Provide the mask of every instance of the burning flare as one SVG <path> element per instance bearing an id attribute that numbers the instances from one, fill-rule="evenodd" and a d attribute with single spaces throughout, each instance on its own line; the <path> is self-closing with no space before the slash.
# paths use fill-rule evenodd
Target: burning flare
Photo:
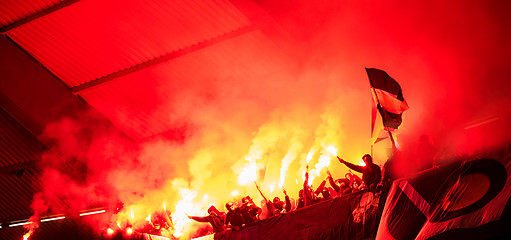
<path id="1" fill-rule="evenodd" d="M 279 185 L 281 188 L 284 187 L 285 180 L 289 166 L 297 157 L 303 146 L 300 142 L 294 142 L 290 147 L 290 148 L 287 153 L 282 160 L 282 163 L 280 171 L 280 176 Z"/>
<path id="2" fill-rule="evenodd" d="M 188 223 L 192 221 L 188 218 L 187 214 L 196 214 L 200 212 L 200 208 L 193 203 L 193 201 L 196 197 L 198 193 L 189 189 L 185 188 L 180 188 L 178 192 L 182 199 L 178 201 L 175 207 L 175 211 L 173 212 L 171 216 L 174 223 L 174 231 L 173 235 L 178 238 L 184 235 L 186 230 L 185 229 Z"/>
<path id="3" fill-rule="evenodd" d="M 335 146 L 332 145 L 324 147 L 325 151 L 326 150 L 334 156 L 338 156 L 338 150 Z"/>
<path id="4" fill-rule="evenodd" d="M 255 161 L 254 161 L 245 166 L 241 171 L 238 177 L 238 181 L 240 185 L 247 185 L 251 183 L 252 183 L 258 179 L 257 168 Z"/>
<path id="5" fill-rule="evenodd" d="M 27 232 L 27 233 L 23 235 L 23 240 L 28 240 L 31 235 L 32 231 L 31 231 Z"/>

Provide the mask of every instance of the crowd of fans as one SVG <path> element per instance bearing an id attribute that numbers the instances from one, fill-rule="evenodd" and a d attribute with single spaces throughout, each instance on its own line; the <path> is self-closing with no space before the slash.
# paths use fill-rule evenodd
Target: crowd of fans
<path id="1" fill-rule="evenodd" d="M 338 157 L 338 160 L 354 171 L 362 173 L 362 179 L 351 172 L 346 173 L 344 178 L 334 179 L 331 173 L 327 170 L 327 176 L 315 190 L 309 184 L 309 170 L 307 165 L 303 187 L 299 192 L 298 198 L 295 203 L 288 195 L 285 189 L 282 189 L 286 199 L 283 201 L 278 197 L 274 197 L 273 200 L 268 199 L 263 193 L 256 183 L 256 186 L 263 199 L 259 208 L 249 196 L 242 197 L 241 202 L 228 202 L 225 206 L 227 213 L 221 212 L 213 205 L 208 210 L 208 216 L 189 216 L 189 218 L 199 222 L 206 222 L 210 223 L 215 233 L 231 230 L 236 231 L 252 224 L 260 220 L 289 212 L 317 203 L 363 190 L 368 190 L 377 193 L 381 191 L 382 187 L 381 183 L 382 176 L 380 167 L 372 162 L 372 158 L 368 153 L 362 157 L 365 165 L 361 166 L 352 164 Z M 326 187 L 327 181 L 330 186 Z"/>

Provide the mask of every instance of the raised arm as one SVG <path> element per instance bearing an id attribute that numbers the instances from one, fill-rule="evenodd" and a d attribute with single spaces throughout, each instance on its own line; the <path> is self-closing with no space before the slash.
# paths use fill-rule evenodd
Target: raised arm
<path id="1" fill-rule="evenodd" d="M 198 222 L 209 222 L 210 218 L 209 216 L 202 216 L 204 217 L 198 216 L 188 216 L 188 218 L 194 220 Z"/>
<path id="2" fill-rule="evenodd" d="M 266 202 L 268 202 L 267 198 L 265 196 L 261 190 L 257 183 L 255 183 L 256 185 L 256 187 L 259 192 L 265 201 Z"/>
<path id="3" fill-rule="evenodd" d="M 326 183 L 326 180 L 323 180 L 314 193 L 317 195 L 322 191 Z"/>
<path id="4" fill-rule="evenodd" d="M 308 184 L 309 178 L 308 164 L 307 166 L 305 176 L 305 178 L 303 186 L 303 191 L 304 197 L 303 195 L 304 202 L 304 206 L 307 206 L 313 203 L 312 193 Z"/>
<path id="5" fill-rule="evenodd" d="M 337 192 L 339 192 L 340 188 L 336 183 L 335 185 L 335 181 L 334 181 L 332 176 L 330 172 L 327 169 L 327 174 L 328 174 L 327 178 L 332 188 Z"/>
<path id="6" fill-rule="evenodd" d="M 346 165 L 347 167 L 353 170 L 358 172 L 363 173 L 364 167 L 362 166 L 356 165 L 348 162 L 342 159 L 337 156 L 338 160 L 342 163 Z"/>
<path id="7" fill-rule="evenodd" d="M 286 203 L 285 208 L 286 212 L 290 212 L 291 210 L 291 206 L 292 208 L 289 196 L 288 197 L 287 193 L 285 189 L 283 189 L 283 193 L 285 194 L 285 205 Z"/>

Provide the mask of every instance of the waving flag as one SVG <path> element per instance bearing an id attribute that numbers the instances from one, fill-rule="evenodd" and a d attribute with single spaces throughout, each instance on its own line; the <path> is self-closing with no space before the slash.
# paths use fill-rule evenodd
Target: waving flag
<path id="1" fill-rule="evenodd" d="M 373 68 L 366 68 L 367 73 L 370 81 L 374 101 L 372 119 L 372 129 L 373 143 L 378 141 L 385 137 L 381 135 L 381 130 L 384 128 L 389 131 L 397 129 L 402 121 L 402 113 L 409 108 L 405 100 L 404 99 L 400 85 L 384 71 Z M 376 108 L 380 114 L 380 116 L 376 115 Z M 375 120 L 380 117 L 381 115 L 382 121 Z"/>

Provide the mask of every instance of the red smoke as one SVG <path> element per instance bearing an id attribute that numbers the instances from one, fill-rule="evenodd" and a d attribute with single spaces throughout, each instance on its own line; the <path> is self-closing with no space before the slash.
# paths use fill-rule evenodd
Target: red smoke
<path id="1" fill-rule="evenodd" d="M 319 147 L 313 160 L 317 162 L 323 145 L 335 145 L 340 157 L 357 164 L 363 154 L 370 152 L 370 116 L 371 98 L 365 66 L 384 70 L 401 84 L 403 95 L 410 107 L 403 115 L 403 122 L 396 136 L 406 157 L 418 152 L 420 136 L 427 135 L 439 158 L 472 152 L 485 147 L 496 146 L 509 141 L 510 133 L 509 63 L 507 57 L 511 56 L 509 21 L 505 7 L 492 2 L 472 1 L 435 1 L 421 2 L 399 1 L 257 1 L 284 34 L 269 36 L 279 48 L 284 43 L 283 52 L 267 53 L 282 65 L 270 66 L 263 61 L 254 62 L 249 66 L 268 74 L 258 82 L 246 82 L 231 75 L 237 68 L 217 70 L 214 64 L 203 67 L 211 76 L 198 82 L 181 85 L 177 82 L 155 81 L 160 85 L 152 86 L 160 92 L 172 92 L 167 98 L 148 96 L 153 109 L 146 109 L 148 115 L 157 111 L 177 124 L 176 128 L 189 134 L 169 134 L 144 140 L 132 140 L 92 115 L 82 114 L 48 125 L 43 136 L 55 142 L 42 158 L 43 175 L 42 190 L 36 200 L 44 199 L 45 204 L 34 206 L 37 217 L 46 214 L 76 212 L 98 206 L 114 209 L 119 202 L 132 207 L 135 217 L 144 220 L 150 212 L 161 208 L 162 201 L 171 208 L 183 198 L 178 193 L 184 188 L 197 208 L 189 207 L 189 214 L 205 214 L 205 209 L 212 203 L 220 207 L 229 200 L 231 191 L 249 194 L 257 200 L 258 195 L 253 185 L 239 186 L 237 175 L 254 155 L 260 171 L 259 182 L 264 191 L 270 192 L 269 186 L 279 183 L 281 162 L 284 157 L 289 165 L 285 185 L 291 196 L 297 196 L 307 153 Z M 375 163 L 383 166 L 390 141 L 374 145 Z M 329 168 L 336 177 L 342 177 L 347 170 L 334 160 Z M 115 217 L 99 224 L 108 225 Z"/>

